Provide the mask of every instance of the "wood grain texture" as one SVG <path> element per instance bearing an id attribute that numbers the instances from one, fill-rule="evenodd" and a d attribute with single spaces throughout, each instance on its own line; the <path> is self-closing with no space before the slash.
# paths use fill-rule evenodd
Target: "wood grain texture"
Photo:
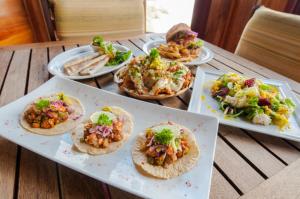
<path id="1" fill-rule="evenodd" d="M 272 9 L 276 10 L 295 14 L 300 13 L 300 0 L 249 0 L 245 1 L 239 0 L 213 0 L 209 1 L 205 0 L 196 0 L 194 7 L 192 23 L 192 29 L 199 33 L 199 37 L 208 41 L 229 51 L 234 52 L 244 28 L 246 24 L 250 18 L 256 5 L 263 5 Z"/>
<path id="2" fill-rule="evenodd" d="M 262 184 L 245 195 L 245 196 L 241 197 L 242 199 L 261 198 L 265 198 L 282 199 L 280 198 L 298 199 L 300 196 L 300 188 L 299 190 L 300 182 L 300 160 L 298 160 L 292 164 L 281 171 L 275 176 L 262 183 Z"/>
<path id="3" fill-rule="evenodd" d="M 25 92 L 26 80 L 27 71 L 30 49 L 24 49 L 16 51 L 10 65 L 7 77 L 5 80 L 0 99 L 0 106 L 3 106 L 8 103 L 18 98 L 23 96 Z M 1 197 L 9 199 L 13 198 L 14 192 L 15 177 L 16 172 L 17 150 L 17 145 L 14 144 L 0 137 L 0 189 Z"/>
<path id="4" fill-rule="evenodd" d="M 279 160 L 275 159 L 273 155 L 267 151 L 254 140 L 249 137 L 248 135 L 244 134 L 242 130 L 236 128 L 224 126 L 225 125 L 220 125 L 219 131 L 220 133 L 224 138 L 225 139 L 232 144 L 232 146 L 236 149 L 253 164 L 268 177 L 270 177 L 277 173 L 285 167 L 285 165 L 281 162 Z"/>
<path id="5" fill-rule="evenodd" d="M 30 43 L 34 41 L 34 40 L 31 28 L 24 9 L 22 2 L 22 0 L 0 0 L 1 13 L 0 18 L 0 27 L 1 25 L 0 34 L 0 46 L 12 44 Z"/>
<path id="6" fill-rule="evenodd" d="M 0 66 L 0 85 L 1 83 L 1 86 L 4 81 L 5 76 L 6 72 L 8 69 L 9 63 L 12 57 L 13 53 L 13 51 L 12 50 L 8 50 L 0 49 L 0 61 L 1 59 Z"/>
<path id="7" fill-rule="evenodd" d="M 102 186 L 103 186 L 103 183 L 72 170 L 63 166 L 59 166 L 61 185 L 62 197 L 66 199 L 85 199 L 96 198 L 100 199 L 104 198 Z"/>
<path id="8" fill-rule="evenodd" d="M 57 175 L 56 168 L 56 163 L 40 156 L 32 152 L 22 148 L 19 168 L 19 182 L 18 197 L 26 199 L 27 198 L 59 198 L 59 191 Z M 29 92 L 38 87 L 46 81 L 48 80 L 48 72 L 46 67 L 48 62 L 47 52 L 47 48 L 34 48 L 32 50 L 29 70 L 29 74 L 28 85 L 27 87 Z"/>
<path id="9" fill-rule="evenodd" d="M 214 168 L 213 171 L 212 181 L 210 198 L 213 199 L 234 199 L 239 197 L 240 196 L 238 192 L 230 185 L 218 170 Z"/>
<path id="10" fill-rule="evenodd" d="M 239 188 L 243 193 L 245 193 L 249 191 L 264 181 L 264 178 L 260 175 L 244 160 L 237 154 L 236 154 L 234 150 L 227 145 L 222 139 L 218 138 L 217 140 L 217 144 L 215 157 L 215 161 L 219 166 L 227 175 Z"/>

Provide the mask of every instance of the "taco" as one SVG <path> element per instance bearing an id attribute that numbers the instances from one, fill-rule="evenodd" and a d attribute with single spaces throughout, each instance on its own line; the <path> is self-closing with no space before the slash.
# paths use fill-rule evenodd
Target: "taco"
<path id="1" fill-rule="evenodd" d="M 74 143 L 74 148 L 82 152 L 87 153 L 94 155 L 106 154 L 114 151 L 121 147 L 124 142 L 126 142 L 132 131 L 133 123 L 131 115 L 121 108 L 113 106 L 109 106 L 102 108 L 102 111 L 95 112 L 90 116 L 90 120 L 78 126 L 72 133 L 72 139 Z"/>
<path id="2" fill-rule="evenodd" d="M 141 134 L 137 137 L 136 142 L 132 150 L 132 154 L 133 160 L 138 170 L 144 174 L 149 175 L 153 177 L 164 179 L 172 178 L 180 175 L 192 169 L 196 164 L 198 160 L 200 152 L 194 134 L 187 128 L 177 124 L 171 122 L 159 124 L 146 129 L 144 133 Z"/>
<path id="3" fill-rule="evenodd" d="M 32 103 L 26 106 L 20 118 L 20 123 L 23 128 L 33 133 L 44 135 L 54 135 L 61 134 L 76 127 L 80 123 L 82 118 L 84 114 L 84 108 L 79 100 L 71 96 L 66 95 L 62 93 L 58 93 L 49 96 L 41 97 L 36 100 Z"/>

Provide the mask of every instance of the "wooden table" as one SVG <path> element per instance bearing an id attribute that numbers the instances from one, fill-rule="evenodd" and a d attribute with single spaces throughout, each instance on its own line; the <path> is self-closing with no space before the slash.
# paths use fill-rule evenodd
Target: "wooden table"
<path id="1" fill-rule="evenodd" d="M 215 156 L 210 197 L 226 199 L 238 198 L 258 186 L 263 182 L 275 175 L 300 157 L 300 145 L 294 142 L 267 136 L 241 129 L 220 125 Z M 0 138 L 0 198 L 8 199 L 13 198 L 118 198 L 133 198 L 134 196 L 80 174 L 31 152 L 4 139 Z M 51 77 L 47 71 L 47 63 L 55 56 L 64 51 L 80 45 L 63 42 L 51 42 L 53 43 L 34 44 L 0 48 L 0 74 L 1 86 L 0 107 L 19 98 L 41 85 Z M 300 93 L 300 84 L 281 75 L 208 43 L 206 44 L 215 54 L 215 58 L 208 63 L 200 65 L 204 70 L 213 71 L 219 70 L 230 71 L 260 78 L 274 78 L 287 81 L 298 97 Z M 121 40 L 116 42 L 129 47 L 135 56 L 144 54 L 142 47 L 145 42 L 163 36 L 159 35 L 144 35 L 140 37 L 127 40 Z M 113 92 L 119 92 L 117 86 L 113 81 L 113 72 L 100 77 L 82 81 L 80 82 Z M 190 90 L 181 96 L 154 102 L 161 105 L 187 110 L 191 93 Z"/>

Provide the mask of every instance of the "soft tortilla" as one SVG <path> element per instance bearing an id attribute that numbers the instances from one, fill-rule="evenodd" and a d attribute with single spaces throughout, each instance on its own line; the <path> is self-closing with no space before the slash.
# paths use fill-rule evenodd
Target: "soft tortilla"
<path id="1" fill-rule="evenodd" d="M 116 150 L 122 146 L 122 144 L 126 142 L 130 135 L 132 131 L 133 127 L 133 122 L 132 117 L 129 113 L 122 109 L 118 107 L 112 106 L 111 108 L 110 106 L 112 113 L 125 120 L 124 121 L 123 128 L 122 130 L 123 138 L 121 141 L 115 142 L 110 143 L 108 147 L 106 148 L 97 148 L 82 142 L 79 140 L 83 137 L 84 131 L 84 124 L 79 125 L 74 131 L 73 131 L 71 136 L 74 143 L 75 148 L 82 152 L 87 153 L 93 155 L 98 155 L 110 153 Z"/>
<path id="2" fill-rule="evenodd" d="M 33 133 L 44 135 L 53 135 L 62 134 L 74 128 L 80 123 L 81 123 L 84 113 L 84 108 L 80 101 L 76 98 L 71 96 L 67 96 L 70 100 L 72 104 L 70 106 L 74 111 L 71 115 L 70 113 L 68 120 L 56 125 L 52 128 L 48 129 L 38 128 L 32 128 L 29 123 L 25 120 L 24 115 L 26 111 L 32 104 L 27 105 L 21 115 L 20 119 L 20 123 L 23 128 Z M 49 96 L 47 97 L 41 97 L 44 98 L 48 98 Z"/>
<path id="3" fill-rule="evenodd" d="M 145 154 L 142 149 L 146 140 L 144 132 L 137 137 L 136 142 L 132 149 L 132 157 L 138 171 L 139 171 L 143 174 L 149 175 L 156 178 L 167 179 L 175 177 L 180 175 L 192 169 L 196 164 L 199 158 L 200 152 L 196 139 L 193 133 L 188 129 L 184 127 L 177 124 L 174 124 L 187 131 L 188 133 L 188 142 L 190 146 L 190 150 L 189 153 L 180 158 L 176 161 L 165 168 L 161 166 L 156 166 L 152 165 L 147 162 L 147 158 Z"/>

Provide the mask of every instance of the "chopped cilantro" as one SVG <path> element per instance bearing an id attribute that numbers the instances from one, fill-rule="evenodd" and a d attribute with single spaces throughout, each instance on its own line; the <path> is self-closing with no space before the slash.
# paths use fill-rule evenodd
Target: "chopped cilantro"
<path id="1" fill-rule="evenodd" d="M 50 101 L 47 99 L 40 99 L 40 100 L 35 103 L 35 104 L 38 109 L 42 109 L 49 106 L 50 105 Z"/>
<path id="2" fill-rule="evenodd" d="M 105 125 L 108 126 L 112 125 L 112 121 L 106 114 L 102 113 L 101 115 L 100 113 L 97 124 L 101 125 Z"/>
<path id="3" fill-rule="evenodd" d="M 161 144 L 165 145 L 169 145 L 171 142 L 174 136 L 171 130 L 169 129 L 163 128 L 165 129 L 163 129 L 159 132 L 155 133 L 154 137 L 155 141 L 156 141 Z"/>
<path id="4" fill-rule="evenodd" d="M 158 50 L 156 48 L 152 48 L 150 52 L 150 55 L 149 55 L 152 61 L 153 60 L 157 58 L 160 57 Z"/>

